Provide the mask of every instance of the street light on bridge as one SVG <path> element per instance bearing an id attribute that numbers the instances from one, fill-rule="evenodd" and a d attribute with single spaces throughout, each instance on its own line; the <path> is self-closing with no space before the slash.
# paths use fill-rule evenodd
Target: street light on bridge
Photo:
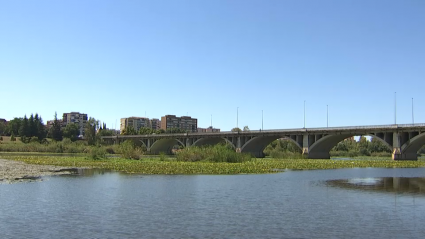
<path id="1" fill-rule="evenodd" d="M 328 126 L 328 104 L 327 106 L 327 128 Z"/>
<path id="2" fill-rule="evenodd" d="M 304 99 L 304 129 L 306 126 L 306 122 L 305 124 L 306 119 L 305 112 L 305 105 L 306 101 Z"/>
<path id="3" fill-rule="evenodd" d="M 414 110 L 413 97 L 412 100 L 412 124 L 414 124 Z"/>
<path id="4" fill-rule="evenodd" d="M 240 107 L 237 107 L 237 123 L 236 127 L 238 128 L 238 108 Z"/>
<path id="5" fill-rule="evenodd" d="M 394 120 L 395 124 L 397 124 L 396 121 L 396 117 L 397 113 L 395 112 L 397 112 L 396 97 L 396 92 L 394 92 Z"/>
<path id="6" fill-rule="evenodd" d="M 261 128 L 263 131 L 263 109 L 262 112 L 262 124 Z"/>

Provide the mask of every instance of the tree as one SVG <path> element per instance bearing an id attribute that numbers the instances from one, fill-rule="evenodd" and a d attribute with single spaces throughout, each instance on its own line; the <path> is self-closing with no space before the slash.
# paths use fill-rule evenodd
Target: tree
<path id="1" fill-rule="evenodd" d="M 34 114 L 31 114 L 29 119 L 28 120 L 28 137 L 32 137 L 37 135 L 37 128 L 34 116 L 32 115 Z"/>
<path id="2" fill-rule="evenodd" d="M 151 134 L 155 131 L 151 128 L 145 127 L 141 127 L 138 132 L 139 135 L 146 135 Z"/>
<path id="3" fill-rule="evenodd" d="M 369 145 L 369 151 L 372 152 L 391 152 L 391 149 L 386 145 L 379 139 L 375 137 L 372 137 L 371 141 Z"/>
<path id="4" fill-rule="evenodd" d="M 25 116 L 27 115 L 25 115 L 22 121 L 22 125 L 21 123 L 18 133 L 20 137 L 30 137 L 29 126 L 28 118 Z"/>
<path id="5" fill-rule="evenodd" d="M 5 124 L 2 122 L 0 122 L 0 135 L 1 135 L 5 134 L 6 128 Z"/>
<path id="6" fill-rule="evenodd" d="M 39 140 L 40 141 L 46 138 L 46 130 L 44 125 L 43 122 L 42 118 L 36 113 L 35 117 L 34 118 L 36 130 L 35 129 L 36 133 L 34 136 L 38 136 L 37 137 Z"/>
<path id="7" fill-rule="evenodd" d="M 62 139 L 62 134 L 61 127 L 60 123 L 57 118 L 57 114 L 55 111 L 54 120 L 52 126 L 50 130 L 51 131 L 50 134 L 53 140 L 57 141 L 61 141 Z"/>
<path id="8" fill-rule="evenodd" d="M 94 118 L 90 117 L 85 126 L 84 138 L 86 139 L 89 145 L 95 145 L 96 143 L 96 130 L 99 124 L 99 122 Z"/>
<path id="9" fill-rule="evenodd" d="M 137 133 L 135 129 L 131 126 L 126 127 L 123 131 L 122 129 L 121 133 L 123 135 L 137 135 Z"/>
<path id="10" fill-rule="evenodd" d="M 16 116 L 13 120 L 9 121 L 6 127 L 6 135 L 10 135 L 14 134 L 15 136 L 19 134 L 19 132 L 18 132 L 21 126 L 23 119 L 24 118 L 16 118 Z"/>
<path id="11" fill-rule="evenodd" d="M 248 126 L 244 126 L 243 131 L 245 132 L 249 132 L 250 130 Z"/>
<path id="12" fill-rule="evenodd" d="M 77 140 L 80 133 L 80 131 L 78 125 L 73 123 L 70 123 L 66 125 L 66 126 L 63 130 L 63 137 L 68 138 L 72 141 L 76 141 Z"/>
<path id="13" fill-rule="evenodd" d="M 231 132 L 242 132 L 242 130 L 240 128 L 236 127 L 234 128 L 233 129 L 232 127 Z"/>

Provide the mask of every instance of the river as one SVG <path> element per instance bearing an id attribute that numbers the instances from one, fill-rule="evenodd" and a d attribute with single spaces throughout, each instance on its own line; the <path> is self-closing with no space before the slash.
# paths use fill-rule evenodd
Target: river
<path id="1" fill-rule="evenodd" d="M 130 175 L 113 172 L 104 172 L 93 170 L 86 170 L 79 175 L 46 177 L 40 182 L 9 184 L 0 184 L 0 238 L 209 238 L 423 238 L 425 234 L 425 168 L 403 169 L 356 168 L 350 169 L 295 171 L 287 171 L 282 173 L 257 175 Z"/>

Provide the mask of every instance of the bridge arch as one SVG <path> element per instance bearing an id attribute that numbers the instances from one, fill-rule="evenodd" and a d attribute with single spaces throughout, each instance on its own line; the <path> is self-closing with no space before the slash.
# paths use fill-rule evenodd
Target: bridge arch
<path id="1" fill-rule="evenodd" d="M 262 158 L 265 157 L 263 150 L 271 143 L 276 140 L 282 138 L 285 140 L 291 141 L 301 149 L 303 149 L 302 148 L 299 143 L 289 137 L 284 136 L 280 137 L 272 136 L 258 136 L 253 138 L 248 141 L 242 146 L 241 151 L 243 153 L 249 153 L 258 158 Z"/>
<path id="2" fill-rule="evenodd" d="M 403 145 L 402 144 L 401 149 L 402 157 L 405 159 L 417 159 L 417 153 L 424 144 L 425 146 L 425 133 L 422 133 L 412 138 L 407 142 Z"/>
<path id="3" fill-rule="evenodd" d="M 150 153 L 153 154 L 158 154 L 162 152 L 168 154 L 172 154 L 172 150 L 175 145 L 183 146 L 184 147 L 185 146 L 180 140 L 171 138 L 166 138 L 162 139 L 159 139 L 154 142 L 151 146 L 150 149 Z"/>
<path id="4" fill-rule="evenodd" d="M 321 138 L 315 142 L 309 147 L 308 154 L 308 158 L 315 159 L 329 159 L 330 157 L 330 150 L 340 142 L 346 139 L 357 135 L 355 134 L 342 134 L 338 135 L 327 135 Z M 379 140 L 380 141 L 391 150 L 392 149 L 392 145 L 388 143 L 388 142 L 376 135 L 370 134 L 366 134 L 362 136 L 370 136 L 375 138 Z"/>
<path id="5" fill-rule="evenodd" d="M 218 137 L 216 138 L 201 138 L 195 141 L 192 145 L 193 146 L 199 146 L 214 145 L 222 143 L 225 143 L 231 145 L 234 149 L 236 148 L 234 144 L 232 142 L 225 138 Z"/>

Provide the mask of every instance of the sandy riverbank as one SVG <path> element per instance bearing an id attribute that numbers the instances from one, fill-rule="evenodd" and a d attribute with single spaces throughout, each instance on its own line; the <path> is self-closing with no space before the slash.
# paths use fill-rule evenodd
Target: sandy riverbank
<path id="1" fill-rule="evenodd" d="M 59 175 L 70 174 L 76 169 L 63 167 L 46 165 L 39 165 L 27 164 L 22 162 L 10 160 L 0 159 L 0 183 L 9 183 L 29 181 L 37 180 L 41 180 L 41 177 L 44 176 Z"/>

